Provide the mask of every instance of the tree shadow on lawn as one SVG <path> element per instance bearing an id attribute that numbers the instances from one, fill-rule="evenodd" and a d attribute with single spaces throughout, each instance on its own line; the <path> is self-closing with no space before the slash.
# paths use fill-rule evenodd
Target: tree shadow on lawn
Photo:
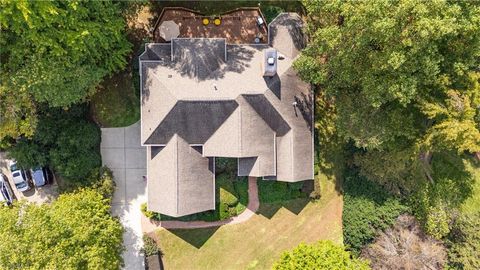
<path id="1" fill-rule="evenodd" d="M 288 210 L 292 213 L 296 215 L 298 215 L 305 207 L 311 200 L 310 198 L 298 198 L 300 199 L 295 199 L 287 201 L 275 203 L 266 203 L 260 204 L 258 211 L 257 209 L 257 214 L 261 215 L 269 219 L 270 219 L 282 208 L 284 208 Z"/>
<path id="2" fill-rule="evenodd" d="M 169 229 L 168 231 L 173 234 L 175 235 L 196 248 L 199 249 L 207 242 L 220 227 L 210 227 L 210 228 L 188 229 Z"/>

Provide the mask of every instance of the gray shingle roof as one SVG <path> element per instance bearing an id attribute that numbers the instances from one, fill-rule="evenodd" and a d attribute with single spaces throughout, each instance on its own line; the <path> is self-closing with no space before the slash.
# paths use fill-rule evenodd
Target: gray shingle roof
<path id="1" fill-rule="evenodd" d="M 285 55 L 284 59 L 277 61 L 277 74 L 269 79 L 263 77 L 261 68 L 264 50 L 272 47 L 265 45 L 225 45 L 225 39 L 174 39 L 170 46 L 146 45 L 146 51 L 140 58 L 140 68 L 142 76 L 142 143 L 148 147 L 148 203 L 150 209 L 169 215 L 181 215 L 213 209 L 214 205 L 213 157 L 238 157 L 238 175 L 258 176 L 281 181 L 294 182 L 313 178 L 313 97 L 309 84 L 301 81 L 292 65 L 295 58 L 304 44 L 300 28 L 301 20 L 299 16 L 288 13 L 280 15 L 271 25 L 271 45 Z"/>
<path id="2" fill-rule="evenodd" d="M 139 57 L 140 60 L 146 60 L 155 61 L 166 60 L 164 59 L 170 60 L 171 56 L 171 45 L 169 44 L 146 44 L 145 47 L 145 51 Z"/>
<path id="3" fill-rule="evenodd" d="M 173 62 L 175 62 L 175 68 L 183 75 L 200 80 L 204 80 L 210 78 L 214 78 L 215 72 L 218 69 L 226 62 L 226 43 L 225 39 L 201 39 L 176 39 L 172 40 L 172 50 Z"/>
<path id="4" fill-rule="evenodd" d="M 175 133 L 191 144 L 204 144 L 210 136 L 217 130 L 238 106 L 237 102 L 233 100 L 196 101 L 181 101 L 177 102 L 174 106 L 146 141 L 145 144 L 166 144 Z"/>
<path id="5" fill-rule="evenodd" d="M 287 122 L 283 118 L 267 99 L 264 95 L 254 94 L 246 94 L 242 95 L 249 104 L 259 115 L 270 127 L 274 131 L 277 133 L 277 136 L 283 136 L 291 129 Z"/>
<path id="6" fill-rule="evenodd" d="M 164 148 L 150 149 L 147 153 L 148 166 L 147 170 L 148 176 L 147 184 L 148 200 L 148 206 L 149 210 L 176 217 L 209 210 L 215 209 L 215 190 L 213 162 L 213 158 L 205 158 L 198 150 L 193 148 L 184 140 L 175 134 Z M 156 155 L 151 155 L 156 152 Z"/>

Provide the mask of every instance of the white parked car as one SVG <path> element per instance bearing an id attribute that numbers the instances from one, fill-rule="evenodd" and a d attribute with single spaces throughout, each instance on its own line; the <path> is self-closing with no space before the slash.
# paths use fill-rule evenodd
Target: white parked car
<path id="1" fill-rule="evenodd" d="M 25 172 L 22 169 L 18 168 L 16 162 L 12 161 L 10 165 L 10 170 L 12 174 L 13 181 L 17 189 L 18 190 L 22 192 L 28 191 L 30 188 Z"/>
<path id="2" fill-rule="evenodd" d="M 2 202 L 7 206 L 12 204 L 14 199 L 13 191 L 12 191 L 7 179 L 1 172 L 0 174 L 0 202 Z"/>

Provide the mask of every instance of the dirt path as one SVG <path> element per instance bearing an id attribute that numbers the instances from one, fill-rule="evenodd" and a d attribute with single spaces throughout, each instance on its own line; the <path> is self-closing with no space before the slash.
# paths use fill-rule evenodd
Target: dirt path
<path id="1" fill-rule="evenodd" d="M 201 228 L 216 227 L 231 224 L 235 224 L 242 223 L 248 220 L 253 216 L 254 216 L 259 207 L 259 202 L 257 181 L 257 177 L 248 177 L 248 187 L 249 201 L 247 207 L 244 212 L 239 215 L 226 220 L 216 221 L 212 222 L 200 221 L 192 221 L 188 222 L 180 221 L 154 221 L 149 219 L 142 215 L 142 229 L 144 233 L 148 233 L 153 232 L 159 228 L 172 229 L 186 229 Z"/>

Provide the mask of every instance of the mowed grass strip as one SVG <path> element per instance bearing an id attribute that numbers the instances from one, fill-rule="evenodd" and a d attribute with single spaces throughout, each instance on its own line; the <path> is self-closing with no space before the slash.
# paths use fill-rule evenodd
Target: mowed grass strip
<path id="1" fill-rule="evenodd" d="M 464 213 L 469 214 L 473 214 L 479 212 L 480 212 L 480 166 L 477 165 L 479 164 L 470 164 L 467 162 L 465 162 L 467 169 L 472 175 L 474 179 L 472 194 L 466 201 L 464 201 L 461 207 L 461 211 Z"/>
<path id="2" fill-rule="evenodd" d="M 166 269 L 268 269 L 284 250 L 291 249 L 302 242 L 311 243 L 321 239 L 329 239 L 339 244 L 342 243 L 341 215 L 342 211 L 342 198 L 335 190 L 334 183 L 328 183 L 322 193 L 322 198 L 314 202 L 304 198 L 293 200 L 287 202 L 261 205 L 257 214 L 245 223 L 225 226 L 218 228 L 183 230 L 166 230 L 162 229 L 156 232 L 155 236 L 164 255 L 163 260 Z"/>

